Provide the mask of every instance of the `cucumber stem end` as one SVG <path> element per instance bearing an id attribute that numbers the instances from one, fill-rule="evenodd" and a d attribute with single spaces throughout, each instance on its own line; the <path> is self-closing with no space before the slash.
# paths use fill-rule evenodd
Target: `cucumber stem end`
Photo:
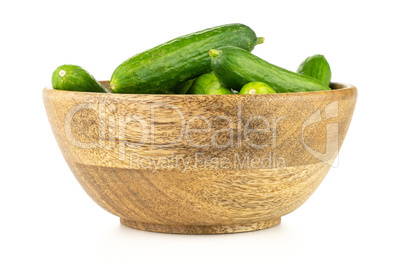
<path id="1" fill-rule="evenodd" d="M 264 43 L 265 39 L 264 37 L 258 37 L 256 43 L 256 44 L 260 44 Z"/>
<path id="2" fill-rule="evenodd" d="M 66 71 L 64 70 L 60 70 L 59 73 L 60 77 L 64 77 L 66 75 Z"/>
<path id="3" fill-rule="evenodd" d="M 214 58 L 220 55 L 221 53 L 221 51 L 219 50 L 212 49 L 209 51 L 209 55 L 213 58 Z"/>

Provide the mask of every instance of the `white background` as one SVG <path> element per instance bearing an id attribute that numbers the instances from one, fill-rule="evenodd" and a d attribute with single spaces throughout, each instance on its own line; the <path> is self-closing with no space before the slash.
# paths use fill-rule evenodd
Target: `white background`
<path id="1" fill-rule="evenodd" d="M 402 87 L 400 82 L 402 54 L 401 28 L 402 22 L 398 1 L 231 1 L 223 2 L 203 0 L 198 2 L 184 1 L 43 1 L 2 1 L 0 8 L 1 41 L 0 58 L 1 91 L 0 100 L 1 131 L 0 240 L 0 267 L 145 267 L 155 263 L 169 267 L 259 266 L 292 267 L 361 267 L 371 265 L 385 267 L 401 267 L 402 235 L 401 207 L 402 203 L 401 109 Z M 196 236 L 160 234 L 131 229 L 120 225 L 119 219 L 98 207 L 79 186 L 64 160 L 55 141 L 46 117 L 41 92 L 49 84 L 53 69 L 63 64 L 74 64 L 82 66 L 100 80 L 108 80 L 115 67 L 130 56 L 181 35 L 210 27 L 234 22 L 245 23 L 267 41 L 253 50 L 255 54 L 277 65 L 294 71 L 305 57 L 319 53 L 325 55 L 332 67 L 334 81 L 354 84 L 359 90 L 358 102 L 349 132 L 339 155 L 339 165 L 331 170 L 319 188 L 305 204 L 294 212 L 282 218 L 282 223 L 276 227 L 254 232 L 228 235 Z"/>

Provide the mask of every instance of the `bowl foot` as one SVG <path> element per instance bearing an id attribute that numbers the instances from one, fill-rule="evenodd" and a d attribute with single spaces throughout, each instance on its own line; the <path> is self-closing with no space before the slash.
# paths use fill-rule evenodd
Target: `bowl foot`
<path id="1" fill-rule="evenodd" d="M 276 225 L 280 223 L 281 219 L 280 217 L 272 220 L 241 224 L 225 225 L 166 225 L 147 223 L 134 221 L 121 218 L 120 220 L 123 225 L 133 228 L 146 231 L 165 233 L 180 234 L 215 234 L 234 233 L 245 232 L 263 229 L 271 227 Z"/>

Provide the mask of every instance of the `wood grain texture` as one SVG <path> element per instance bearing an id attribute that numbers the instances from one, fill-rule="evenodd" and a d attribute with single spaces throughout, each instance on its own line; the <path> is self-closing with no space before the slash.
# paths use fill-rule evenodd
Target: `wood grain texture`
<path id="1" fill-rule="evenodd" d="M 78 181 L 91 198 L 104 209 L 121 218 L 121 223 L 134 228 L 156 232 L 202 234 L 242 232 L 267 228 L 279 223 L 281 216 L 291 212 L 304 203 L 320 184 L 337 155 L 350 124 L 358 92 L 354 86 L 334 83 L 331 91 L 256 95 L 135 95 L 73 92 L 43 89 L 44 102 L 51 127 L 64 157 Z"/>

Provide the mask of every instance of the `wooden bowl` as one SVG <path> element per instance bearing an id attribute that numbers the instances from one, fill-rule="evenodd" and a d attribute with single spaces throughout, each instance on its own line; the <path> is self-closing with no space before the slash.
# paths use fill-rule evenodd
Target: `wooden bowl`
<path id="1" fill-rule="evenodd" d="M 347 132 L 355 106 L 357 91 L 353 85 L 333 83 L 330 91 L 256 95 L 138 95 L 74 92 L 44 89 L 43 94 L 46 110 L 53 132 L 66 161 L 77 179 L 89 196 L 102 208 L 121 218 L 121 223 L 129 227 L 150 231 L 172 233 L 199 234 L 234 233 L 268 228 L 279 223 L 282 216 L 291 212 L 303 204 L 316 189 L 327 173 L 336 157 Z M 104 86 L 108 86 L 108 81 L 103 81 Z"/>

